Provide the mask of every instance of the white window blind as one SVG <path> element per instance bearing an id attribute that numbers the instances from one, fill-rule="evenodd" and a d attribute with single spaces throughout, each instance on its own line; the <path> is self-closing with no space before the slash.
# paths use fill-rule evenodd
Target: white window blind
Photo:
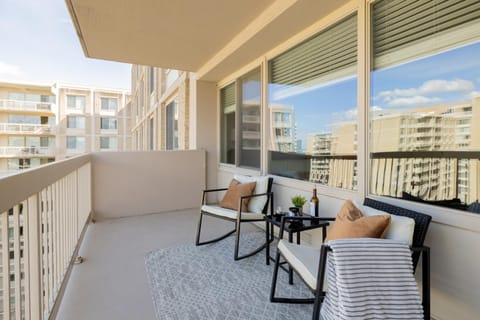
<path id="1" fill-rule="evenodd" d="M 276 57 L 270 61 L 270 82 L 273 83 L 291 85 L 304 85 L 311 82 L 324 82 L 353 74 L 356 72 L 357 52 L 357 16 L 355 14 L 346 18 L 302 43 Z"/>
<path id="2" fill-rule="evenodd" d="M 373 67 L 377 69 L 434 54 L 454 47 L 473 42 L 480 39 L 480 0 L 381 0 L 373 3 L 372 11 L 373 47 L 374 58 Z"/>

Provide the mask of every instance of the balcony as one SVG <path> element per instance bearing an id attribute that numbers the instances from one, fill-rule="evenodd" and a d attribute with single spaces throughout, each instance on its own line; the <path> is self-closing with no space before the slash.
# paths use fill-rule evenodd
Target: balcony
<path id="1" fill-rule="evenodd" d="M 50 125 L 34 124 L 26 124 L 4 123 L 0 123 L 0 133 L 7 134 L 11 134 L 34 135 L 54 135 L 54 130 Z"/>
<path id="2" fill-rule="evenodd" d="M 42 102 L 22 101 L 16 100 L 0 99 L 0 110 L 15 111 L 29 111 L 47 113 L 53 113 L 51 103 Z"/>
<path id="3" fill-rule="evenodd" d="M 175 152 L 146 152 L 100 153 L 89 154 L 50 164 L 0 179 L 0 205 L 1 249 L 8 243 L 10 254 L 1 253 L 2 277 L 0 303 L 3 307 L 1 318 L 45 319 L 49 318 L 68 319 L 154 319 L 153 309 L 144 269 L 144 254 L 151 250 L 183 243 L 193 243 L 196 216 L 199 197 L 187 196 L 192 194 L 199 195 L 206 185 L 205 151 L 179 151 Z M 78 254 L 85 256 L 85 261 L 77 266 L 73 264 Z M 219 223 L 214 229 L 222 228 L 223 223 Z M 91 218 L 97 220 L 93 225 Z"/>
<path id="4" fill-rule="evenodd" d="M 55 147 L 38 147 L 36 146 L 26 147 L 8 146 L 6 147 L 0 147 L 0 157 L 8 158 L 29 157 L 55 157 Z"/>

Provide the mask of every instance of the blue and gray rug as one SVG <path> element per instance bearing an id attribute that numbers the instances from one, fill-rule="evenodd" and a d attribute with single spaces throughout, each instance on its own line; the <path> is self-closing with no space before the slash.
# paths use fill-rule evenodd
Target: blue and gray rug
<path id="1" fill-rule="evenodd" d="M 146 268 L 151 290 L 157 320 L 173 319 L 178 320 L 202 320 L 229 319 L 236 320 L 253 319 L 257 320 L 286 319 L 311 319 L 313 305 L 302 305 L 275 303 L 270 303 L 269 298 L 273 269 L 273 262 L 268 267 L 265 263 L 265 250 L 254 256 L 238 261 L 233 261 L 234 238 L 230 237 L 222 241 L 204 246 L 186 245 L 154 251 L 147 254 L 145 258 Z M 288 297 L 312 297 L 311 293 L 298 278 L 294 278 L 294 285 L 288 285 L 288 274 L 280 269 L 277 287 L 277 296 Z M 250 249 L 256 247 L 264 241 L 264 233 L 260 232 L 246 233 L 241 239 L 241 251 L 246 252 Z"/>

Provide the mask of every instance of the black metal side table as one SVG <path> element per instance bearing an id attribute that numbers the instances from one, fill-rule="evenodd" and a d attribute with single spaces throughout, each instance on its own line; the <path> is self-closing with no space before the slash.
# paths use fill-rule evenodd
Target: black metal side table
<path id="1" fill-rule="evenodd" d="M 286 214 L 267 215 L 265 219 L 267 223 L 266 232 L 266 238 L 268 242 L 266 249 L 266 259 L 268 266 L 270 261 L 276 260 L 270 256 L 270 243 L 274 236 L 274 226 L 280 227 L 280 235 L 284 231 L 288 233 L 288 241 L 293 243 L 293 235 L 296 234 L 296 243 L 300 245 L 300 233 L 303 231 L 322 228 L 322 239 L 325 240 L 327 233 L 327 227 L 329 224 L 328 220 L 334 220 L 330 218 L 326 218 L 306 216 L 289 216 Z M 291 267 L 287 270 L 289 274 L 289 283 L 293 285 L 293 271 Z"/>

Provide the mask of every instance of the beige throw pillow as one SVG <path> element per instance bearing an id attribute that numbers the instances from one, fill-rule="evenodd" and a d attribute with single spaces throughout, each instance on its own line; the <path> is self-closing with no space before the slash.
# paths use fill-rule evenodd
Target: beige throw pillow
<path id="1" fill-rule="evenodd" d="M 360 210 L 353 205 L 352 201 L 347 200 L 338 213 L 335 221 L 332 227 L 329 229 L 326 241 L 338 239 L 351 238 L 382 238 L 386 233 L 390 224 L 391 219 L 390 215 L 364 216 Z"/>
<path id="2" fill-rule="evenodd" d="M 233 178 L 222 200 L 219 202 L 220 207 L 238 210 L 239 201 L 242 196 L 252 195 L 256 185 L 256 182 L 243 183 L 243 184 Z M 242 203 L 242 209 L 241 207 L 242 212 L 248 212 L 248 203 L 250 199 L 245 199 Z"/>

